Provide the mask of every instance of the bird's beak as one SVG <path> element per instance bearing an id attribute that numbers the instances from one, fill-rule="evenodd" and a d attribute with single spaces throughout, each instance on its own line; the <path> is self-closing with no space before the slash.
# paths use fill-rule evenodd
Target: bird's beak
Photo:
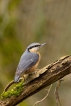
<path id="1" fill-rule="evenodd" d="M 42 43 L 44 44 L 41 44 L 41 47 L 45 45 L 46 45 L 46 43 Z"/>

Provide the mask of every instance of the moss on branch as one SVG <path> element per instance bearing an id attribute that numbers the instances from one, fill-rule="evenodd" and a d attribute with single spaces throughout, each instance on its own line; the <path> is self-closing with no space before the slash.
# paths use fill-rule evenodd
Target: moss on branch
<path id="1" fill-rule="evenodd" d="M 21 82 L 17 83 L 17 85 L 12 89 L 2 93 L 1 96 L 2 101 L 3 99 L 10 98 L 12 96 L 19 96 L 23 89 L 23 82 L 24 84 L 23 79 Z"/>

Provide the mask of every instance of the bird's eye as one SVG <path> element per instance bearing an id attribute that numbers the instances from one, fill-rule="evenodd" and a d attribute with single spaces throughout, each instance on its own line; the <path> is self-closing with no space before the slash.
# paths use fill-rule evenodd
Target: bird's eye
<path id="1" fill-rule="evenodd" d="M 36 47 L 38 46 L 33 46 Z"/>
<path id="2" fill-rule="evenodd" d="M 39 47 L 41 45 L 36 45 L 33 47 Z"/>

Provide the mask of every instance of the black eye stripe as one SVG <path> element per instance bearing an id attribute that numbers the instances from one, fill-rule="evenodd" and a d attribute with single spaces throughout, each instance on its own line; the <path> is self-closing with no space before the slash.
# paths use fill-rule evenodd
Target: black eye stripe
<path id="1" fill-rule="evenodd" d="M 28 48 L 31 49 L 34 47 L 37 47 L 41 45 L 35 45 L 31 47 Z"/>

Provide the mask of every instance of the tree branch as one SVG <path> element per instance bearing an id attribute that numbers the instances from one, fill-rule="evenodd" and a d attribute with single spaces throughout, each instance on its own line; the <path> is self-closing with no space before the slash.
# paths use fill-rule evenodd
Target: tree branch
<path id="1" fill-rule="evenodd" d="M 62 78 L 67 75 L 71 73 L 71 56 L 67 56 L 60 58 L 60 59 L 53 63 L 49 65 L 48 65 L 45 67 L 41 69 L 34 74 L 31 75 L 27 77 L 27 82 L 24 86 L 23 84 L 23 89 L 19 95 L 17 96 L 11 96 L 11 97 L 0 100 L 0 106 L 14 106 L 21 102 L 22 101 L 36 93 L 41 90 L 47 86 L 48 86 Z"/>

